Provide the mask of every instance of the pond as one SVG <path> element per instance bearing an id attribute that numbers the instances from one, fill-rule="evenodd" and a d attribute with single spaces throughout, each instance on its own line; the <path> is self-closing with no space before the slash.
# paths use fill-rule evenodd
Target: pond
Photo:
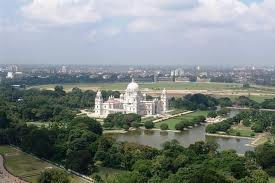
<path id="1" fill-rule="evenodd" d="M 247 151 L 250 151 L 255 149 L 249 145 L 251 140 L 249 139 L 238 138 L 226 137 L 219 137 L 207 136 L 205 132 L 206 125 L 200 125 L 188 130 L 181 132 L 166 131 L 144 130 L 140 129 L 140 130 L 133 131 L 122 134 L 111 134 L 115 139 L 119 141 L 124 141 L 133 142 L 154 147 L 157 148 L 161 148 L 161 146 L 164 142 L 169 141 L 176 139 L 179 143 L 185 147 L 187 147 L 191 144 L 193 144 L 198 141 L 213 141 L 219 144 L 219 149 L 222 150 L 235 149 L 239 154 L 243 154 Z"/>

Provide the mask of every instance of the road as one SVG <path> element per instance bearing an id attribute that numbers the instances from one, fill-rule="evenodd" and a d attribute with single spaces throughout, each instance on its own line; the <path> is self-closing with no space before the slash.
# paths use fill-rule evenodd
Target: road
<path id="1" fill-rule="evenodd" d="M 12 175 L 5 169 L 4 164 L 3 156 L 1 154 L 0 157 L 0 183 L 28 183 Z"/>

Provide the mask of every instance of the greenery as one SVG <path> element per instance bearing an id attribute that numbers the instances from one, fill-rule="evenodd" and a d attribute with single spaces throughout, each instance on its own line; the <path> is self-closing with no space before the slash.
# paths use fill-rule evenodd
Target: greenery
<path id="1" fill-rule="evenodd" d="M 191 126 L 198 125 L 203 122 L 205 122 L 206 118 L 203 116 L 196 116 L 198 117 L 194 117 L 192 120 L 184 119 L 175 125 L 175 129 L 178 130 L 183 131 L 185 129 L 190 127 Z"/>
<path id="2" fill-rule="evenodd" d="M 117 128 L 121 128 L 128 129 L 130 127 L 137 127 L 138 125 L 141 121 L 141 116 L 133 113 L 129 114 L 126 114 L 116 113 L 114 114 L 110 114 L 104 119 L 104 123 L 103 127 L 108 129 Z"/>
<path id="3" fill-rule="evenodd" d="M 231 117 L 230 119 L 227 119 L 219 123 L 211 124 L 209 124 L 206 128 L 206 132 L 209 133 L 215 133 L 220 131 L 224 132 L 228 132 L 226 131 L 229 130 L 234 123 L 234 121 Z"/>
<path id="4" fill-rule="evenodd" d="M 212 118 L 216 118 L 217 116 L 217 112 L 215 111 L 210 111 L 207 115 L 207 117 Z"/>
<path id="5" fill-rule="evenodd" d="M 33 156 L 22 152 L 12 147 L 8 146 L 0 146 L 0 154 L 4 155 L 5 161 L 5 166 L 8 170 L 10 172 L 14 175 L 20 177 L 24 180 L 28 182 L 37 183 L 37 181 L 41 172 L 48 168 L 58 168 L 54 165 L 41 160 L 39 160 Z M 72 183 L 86 183 L 82 179 L 76 176 L 70 175 L 69 174 L 69 178 L 71 182 Z"/>
<path id="6" fill-rule="evenodd" d="M 222 116 L 223 116 L 223 117 L 228 115 L 230 113 L 230 109 L 226 108 L 221 108 L 221 109 L 217 111 L 217 115 Z"/>
<path id="7" fill-rule="evenodd" d="M 83 116 L 76 117 L 76 113 L 81 106 L 94 105 L 87 102 L 85 96 L 93 97 L 94 93 L 90 92 L 86 93 L 76 88 L 72 92 L 66 93 L 62 87 L 57 86 L 54 91 L 25 90 L 16 90 L 9 88 L 0 88 L 0 144 L 6 145 L 11 143 L 26 152 L 32 153 L 36 156 L 58 163 L 67 168 L 83 174 L 90 175 L 97 171 L 99 161 L 101 166 L 123 170 L 122 173 L 107 177 L 106 183 L 126 182 L 136 183 L 151 182 L 172 183 L 183 182 L 190 183 L 209 182 L 218 183 L 227 182 L 232 183 L 255 182 L 268 183 L 268 176 L 261 167 L 273 176 L 274 168 L 273 162 L 274 158 L 273 146 L 264 146 L 263 150 L 256 150 L 255 154 L 249 152 L 243 157 L 238 156 L 235 151 L 218 151 L 218 144 L 198 142 L 187 148 L 182 147 L 177 141 L 165 142 L 161 150 L 133 143 L 117 142 L 113 139 L 103 135 L 103 130 L 101 125 L 97 120 Z M 218 99 L 200 94 L 183 97 L 178 107 L 196 108 L 203 109 L 203 116 L 198 115 L 199 111 L 191 114 L 179 117 L 180 121 L 176 128 L 181 130 L 187 127 L 192 126 L 204 121 L 209 109 L 214 110 L 219 103 Z M 242 113 L 215 126 L 216 130 L 227 131 L 233 124 L 237 124 L 243 121 L 245 125 L 250 125 L 256 129 L 266 131 L 272 126 L 274 119 L 272 113 L 256 111 L 248 111 L 251 113 Z M 12 167 L 11 172 L 19 176 L 22 171 L 27 172 L 37 168 L 37 176 L 43 170 L 40 163 L 36 166 L 31 157 L 10 156 L 16 159 L 7 161 L 7 167 Z M 117 127 L 128 128 L 141 122 L 140 116 L 132 114 L 127 115 L 118 114 L 109 116 L 104 122 Z M 46 127 L 41 126 L 27 125 L 26 122 L 37 121 L 53 122 Z M 155 124 L 147 120 L 143 125 L 148 129 L 153 128 Z M 56 172 L 52 174 L 44 173 L 40 177 L 56 177 Z M 100 177 L 93 175 L 99 181 L 104 180 Z M 269 153 L 269 156 L 263 156 L 263 153 Z M 251 121 L 252 116 L 257 121 Z M 2 152 L 8 150 L 3 148 Z M 120 94 L 117 92 L 112 95 Z"/>
<path id="8" fill-rule="evenodd" d="M 218 106 L 218 101 L 217 99 L 210 96 L 205 95 L 201 94 L 196 94 L 192 95 L 190 94 L 181 98 L 177 98 L 173 97 L 169 100 L 169 105 L 172 107 L 177 108 L 181 108 L 189 110 L 198 110 L 196 109 L 203 110 L 216 109 L 217 104 Z"/>
<path id="9" fill-rule="evenodd" d="M 219 131 L 226 132 L 230 134 L 236 134 L 247 136 L 251 136 L 252 132 L 252 131 L 247 132 L 247 130 L 242 130 L 238 131 L 230 129 L 234 124 L 238 124 L 242 123 L 244 126 L 249 127 L 256 133 L 260 133 L 266 131 L 271 131 L 271 133 L 273 128 L 272 128 L 275 124 L 275 113 L 266 111 L 261 111 L 253 109 L 251 110 L 242 111 L 234 117 L 223 121 L 221 123 L 211 124 L 207 126 L 206 131 L 209 133 L 215 133 Z"/>
<path id="10" fill-rule="evenodd" d="M 155 127 L 155 124 L 151 121 L 147 121 L 144 123 L 144 127 L 147 129 L 151 129 Z"/>
<path id="11" fill-rule="evenodd" d="M 258 146 L 255 151 L 255 156 L 258 164 L 261 165 L 264 170 L 266 170 L 267 173 L 272 176 L 275 176 L 275 146 L 274 144 L 270 144 L 266 143 L 266 144 Z"/>
<path id="12" fill-rule="evenodd" d="M 46 169 L 46 170 L 42 172 L 38 179 L 38 183 L 69 183 L 70 181 L 68 174 L 66 172 L 59 169 L 55 169 L 49 168 L 51 169 Z"/>
<path id="13" fill-rule="evenodd" d="M 130 183 L 157 182 L 168 183 L 178 183 L 182 182 L 191 183 L 221 183 L 226 182 L 230 183 L 255 182 L 268 183 L 268 175 L 258 167 L 255 161 L 255 158 L 248 153 L 244 157 L 240 157 L 233 151 L 229 151 L 217 152 L 217 144 L 198 142 L 188 148 L 185 148 L 179 145 L 177 141 L 173 141 L 164 143 L 163 148 L 157 156 L 150 160 L 138 160 L 132 167 L 132 171 L 112 176 L 108 178 L 107 183 L 120 183 L 118 182 Z"/>
<path id="14" fill-rule="evenodd" d="M 169 128 L 169 127 L 166 123 L 162 123 L 160 126 L 160 129 L 163 130 L 168 130 Z"/>
<path id="15" fill-rule="evenodd" d="M 155 124 L 156 128 L 159 128 L 160 129 L 161 124 L 165 123 L 166 124 L 168 125 L 169 129 L 175 130 L 175 125 L 181 121 L 187 119 L 187 120 L 191 120 L 196 117 L 199 116 L 205 116 L 206 118 L 208 111 L 196 111 L 194 112 L 180 116 L 169 119 Z"/>

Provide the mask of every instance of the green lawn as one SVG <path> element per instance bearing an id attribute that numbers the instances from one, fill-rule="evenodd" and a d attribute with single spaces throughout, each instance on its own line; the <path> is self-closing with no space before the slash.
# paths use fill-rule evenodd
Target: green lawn
<path id="1" fill-rule="evenodd" d="M 207 116 L 208 112 L 209 111 L 197 111 L 195 112 L 181 116 L 169 119 L 155 124 L 156 129 L 157 128 L 161 128 L 160 127 L 162 123 L 166 123 L 169 127 L 169 129 L 173 130 L 175 129 L 175 125 L 181 121 L 181 120 L 185 119 L 189 119 L 189 120 L 197 116 L 198 116 L 202 115 Z"/>
<path id="2" fill-rule="evenodd" d="M 270 183 L 275 183 L 275 177 L 270 177 Z"/>
<path id="3" fill-rule="evenodd" d="M 251 130 L 251 127 L 247 127 L 243 125 L 237 124 L 239 125 L 235 125 L 230 128 L 229 135 L 237 136 L 238 131 L 241 134 L 238 136 L 247 137 L 251 137 L 251 133 L 253 133 L 253 130 Z M 256 133 L 253 134 L 257 135 Z"/>
<path id="4" fill-rule="evenodd" d="M 56 168 L 57 167 L 53 165 L 44 161 L 37 159 L 33 156 L 27 154 L 17 150 L 16 149 L 9 146 L 0 146 L 0 154 L 4 155 L 5 159 L 5 164 L 9 172 L 10 172 L 14 175 L 20 177 L 26 181 L 33 183 L 37 182 L 38 177 L 43 170 L 48 167 L 52 167 Z M 87 182 L 75 176 L 71 176 L 71 179 L 72 183 L 83 183 Z"/>
<path id="5" fill-rule="evenodd" d="M 235 89 L 241 89 L 241 85 L 240 84 L 226 83 L 184 83 L 166 82 L 162 82 L 160 83 L 139 83 L 140 88 L 142 89 L 149 88 L 147 89 L 161 90 L 164 88 L 171 90 L 214 90 Z M 127 86 L 128 83 L 78 83 L 74 84 L 59 84 L 63 86 L 66 91 L 70 91 L 72 88 L 77 87 L 83 90 L 94 90 L 98 89 L 107 90 L 124 90 Z M 54 88 L 57 84 L 51 84 L 47 85 L 41 85 L 29 87 L 30 88 L 49 89 L 53 90 Z"/>
<path id="6" fill-rule="evenodd" d="M 269 96 L 271 95 L 267 96 L 262 95 L 260 96 L 250 96 L 249 98 L 255 101 L 260 103 L 264 101 L 266 100 L 264 99 L 271 99 L 275 98 L 275 96 Z"/>

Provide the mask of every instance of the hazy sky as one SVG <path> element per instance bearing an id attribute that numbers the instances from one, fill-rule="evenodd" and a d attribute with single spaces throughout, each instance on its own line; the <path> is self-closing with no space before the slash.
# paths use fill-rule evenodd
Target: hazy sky
<path id="1" fill-rule="evenodd" d="M 234 65 L 238 64 L 275 65 L 275 0 L 0 0 L 0 63 L 15 63 L 100 64 L 202 64 Z"/>

